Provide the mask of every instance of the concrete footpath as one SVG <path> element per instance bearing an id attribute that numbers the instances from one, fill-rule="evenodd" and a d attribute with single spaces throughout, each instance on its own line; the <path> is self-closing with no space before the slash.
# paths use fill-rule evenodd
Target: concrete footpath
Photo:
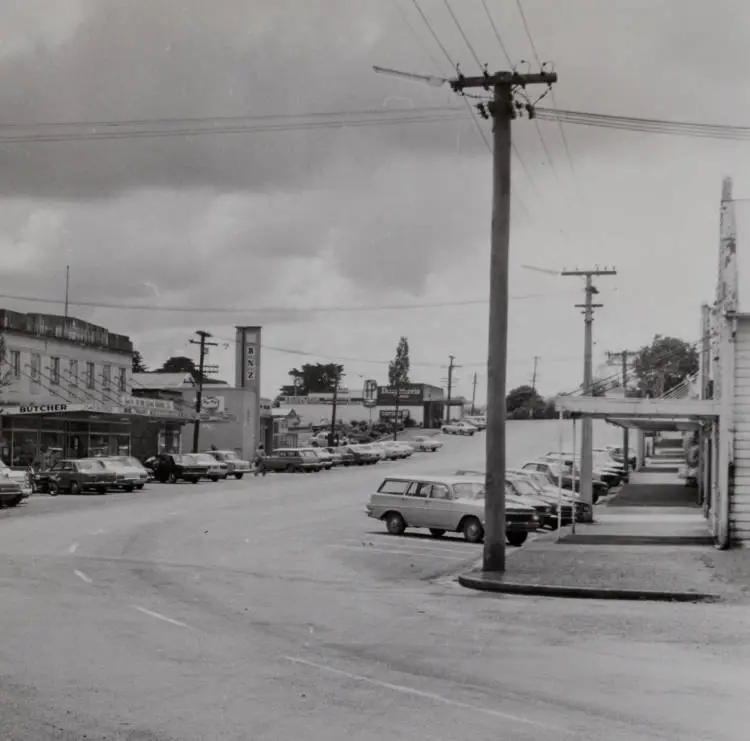
<path id="1" fill-rule="evenodd" d="M 645 473 L 633 473 L 630 481 L 595 509 L 595 523 L 570 526 L 537 538 L 518 549 L 509 550 L 506 571 L 497 575 L 478 570 L 459 576 L 459 583 L 468 588 L 499 593 L 583 598 L 696 602 L 701 601 L 750 602 L 750 549 L 717 551 L 693 489 L 685 486 L 671 469 L 653 473 L 653 466 L 648 465 Z"/>

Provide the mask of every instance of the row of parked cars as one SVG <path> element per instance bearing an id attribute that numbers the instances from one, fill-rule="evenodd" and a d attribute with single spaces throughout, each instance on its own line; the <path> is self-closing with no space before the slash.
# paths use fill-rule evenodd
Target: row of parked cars
<path id="1" fill-rule="evenodd" d="M 437 539 L 449 532 L 462 533 L 467 542 L 478 543 L 484 539 L 485 517 L 485 472 L 477 470 L 457 470 L 453 476 L 424 476 L 393 475 L 385 478 L 366 506 L 367 515 L 383 522 L 390 533 L 401 536 L 407 528 L 426 528 Z M 531 533 L 541 529 L 556 530 L 559 526 L 591 518 L 590 504 L 581 501 L 578 489 L 577 462 L 574 456 L 551 452 L 535 461 L 529 461 L 519 468 L 505 469 L 506 539 L 511 546 L 521 546 Z M 595 493 L 603 487 L 605 492 L 626 478 L 623 462 L 618 462 L 614 447 L 595 450 Z"/>
<path id="2" fill-rule="evenodd" d="M 363 444 L 357 444 L 327 447 L 316 446 L 277 449 L 264 457 L 262 465 L 266 471 L 295 473 L 304 472 L 318 472 L 340 466 L 344 467 L 374 465 L 381 461 L 407 459 L 417 452 L 435 452 L 443 446 L 439 440 L 425 436 L 418 436 L 408 441 L 396 441 L 388 440 Z"/>

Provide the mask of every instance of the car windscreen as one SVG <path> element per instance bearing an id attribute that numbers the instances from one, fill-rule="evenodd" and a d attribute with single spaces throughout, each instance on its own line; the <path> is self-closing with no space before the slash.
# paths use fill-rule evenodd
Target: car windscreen
<path id="1" fill-rule="evenodd" d="M 218 462 L 216 460 L 213 456 L 206 454 L 194 454 L 189 457 L 196 462 L 203 464 L 210 465 L 214 465 Z"/>
<path id="2" fill-rule="evenodd" d="M 475 482 L 460 482 L 453 485 L 454 498 L 461 499 L 483 499 L 485 495 L 485 486 L 483 483 Z"/>
<path id="3" fill-rule="evenodd" d="M 175 455 L 173 456 L 176 463 L 182 465 L 193 465 L 198 463 L 194 455 L 188 454 L 182 454 L 180 455 Z"/>
<path id="4" fill-rule="evenodd" d="M 87 459 L 89 460 L 81 460 L 77 461 L 77 466 L 80 471 L 90 472 L 95 471 L 105 470 L 106 467 L 103 461 L 97 460 Z"/>

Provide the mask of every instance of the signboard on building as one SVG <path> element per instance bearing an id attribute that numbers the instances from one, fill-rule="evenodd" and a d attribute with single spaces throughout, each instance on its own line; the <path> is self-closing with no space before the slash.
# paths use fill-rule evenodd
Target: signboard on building
<path id="1" fill-rule="evenodd" d="M 82 404 L 57 403 L 47 404 L 40 404 L 30 403 L 17 405 L 0 407 L 0 415 L 23 415 L 46 414 L 54 414 L 85 411 L 89 409 L 90 405 Z"/>
<path id="2" fill-rule="evenodd" d="M 259 391 L 260 379 L 260 357 L 261 331 L 260 327 L 237 327 L 237 386 Z"/>
<path id="3" fill-rule="evenodd" d="M 379 386 L 377 392 L 377 406 L 383 406 L 396 405 L 398 396 L 398 404 L 402 406 L 415 406 L 423 404 L 423 389 L 421 385 L 406 385 L 398 388 L 391 386 Z"/>

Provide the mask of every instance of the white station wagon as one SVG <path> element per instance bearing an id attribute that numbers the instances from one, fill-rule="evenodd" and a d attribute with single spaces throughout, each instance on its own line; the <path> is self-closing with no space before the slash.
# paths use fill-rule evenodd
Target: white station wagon
<path id="1" fill-rule="evenodd" d="M 395 476 L 385 477 L 376 493 L 372 494 L 366 509 L 368 516 L 383 521 L 391 534 L 400 535 L 408 528 L 428 528 L 434 537 L 439 538 L 447 532 L 460 532 L 468 542 L 477 543 L 483 541 L 485 520 L 484 481 L 463 476 L 441 477 L 405 475 Z M 539 529 L 539 520 L 533 508 L 506 500 L 506 539 L 510 545 L 519 546 L 525 542 L 529 533 Z"/>

